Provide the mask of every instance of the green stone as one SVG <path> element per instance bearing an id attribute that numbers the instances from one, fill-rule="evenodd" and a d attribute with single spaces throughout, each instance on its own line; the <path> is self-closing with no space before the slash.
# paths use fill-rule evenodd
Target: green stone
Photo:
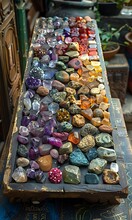
<path id="1" fill-rule="evenodd" d="M 58 57 L 59 61 L 63 61 L 61 62 L 66 63 L 69 61 L 69 57 L 67 56 L 60 56 Z"/>
<path id="2" fill-rule="evenodd" d="M 60 70 L 62 69 L 65 70 L 67 68 L 65 64 L 61 61 L 57 61 L 59 62 L 56 62 L 56 68 Z"/>
<path id="3" fill-rule="evenodd" d="M 79 52 L 77 51 L 69 51 L 64 54 L 68 56 L 71 58 L 75 58 L 79 56 Z"/>
<path id="4" fill-rule="evenodd" d="M 64 144 L 59 148 L 59 154 L 68 154 L 72 153 L 73 149 L 73 147 L 71 142 L 68 142 Z"/>
<path id="5" fill-rule="evenodd" d="M 60 71 L 55 74 L 55 78 L 59 81 L 63 83 L 68 83 L 69 81 L 69 74 L 65 71 L 61 70 L 63 71 Z"/>
<path id="6" fill-rule="evenodd" d="M 99 179 L 98 175 L 97 175 L 93 173 L 87 173 L 85 176 L 85 183 L 88 184 L 98 184 L 99 183 Z"/>
<path id="7" fill-rule="evenodd" d="M 78 105 L 74 104 L 72 104 L 69 109 L 69 111 L 72 115 L 76 114 L 80 114 L 81 113 L 81 109 Z"/>
<path id="8" fill-rule="evenodd" d="M 73 73 L 75 71 L 74 68 L 67 68 L 65 71 L 70 74 L 71 73 Z"/>
<path id="9" fill-rule="evenodd" d="M 63 101 L 66 97 L 66 92 L 58 92 L 54 94 L 53 95 L 52 97 L 55 102 L 59 103 Z"/>
<path id="10" fill-rule="evenodd" d="M 114 146 L 113 139 L 111 135 L 107 133 L 101 133 L 97 135 L 96 134 L 95 141 L 96 141 L 96 145 L 98 146 L 107 147 L 105 148 L 109 147 L 107 148 Z"/>
<path id="11" fill-rule="evenodd" d="M 71 165 L 68 165 L 64 167 L 63 174 L 63 179 L 65 183 L 75 184 L 79 184 L 81 181 L 81 173 L 79 167 Z"/>
<path id="12" fill-rule="evenodd" d="M 86 123 L 80 130 L 81 137 L 82 135 L 84 137 L 89 134 L 95 136 L 93 135 L 97 135 L 99 132 L 98 128 L 93 125 L 89 123 Z"/>

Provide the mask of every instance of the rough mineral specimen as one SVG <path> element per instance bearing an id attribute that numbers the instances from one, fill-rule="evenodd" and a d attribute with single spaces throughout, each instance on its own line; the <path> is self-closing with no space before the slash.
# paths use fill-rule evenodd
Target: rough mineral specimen
<path id="1" fill-rule="evenodd" d="M 81 139 L 80 144 L 79 142 L 78 146 L 83 152 L 86 152 L 91 148 L 95 146 L 95 138 L 91 135 L 86 135 L 85 137 Z"/>
<path id="2" fill-rule="evenodd" d="M 52 168 L 48 173 L 48 177 L 50 182 L 53 183 L 60 183 L 62 180 L 62 171 L 60 169 L 56 168 Z"/>
<path id="3" fill-rule="evenodd" d="M 63 179 L 65 183 L 75 184 L 79 184 L 81 181 L 81 173 L 79 167 L 72 165 L 68 165 L 64 167 L 63 174 Z"/>
<path id="4" fill-rule="evenodd" d="M 12 175 L 12 178 L 16 181 L 14 182 L 21 183 L 27 182 L 27 177 L 26 172 L 20 165 L 19 167 L 15 169 Z"/>

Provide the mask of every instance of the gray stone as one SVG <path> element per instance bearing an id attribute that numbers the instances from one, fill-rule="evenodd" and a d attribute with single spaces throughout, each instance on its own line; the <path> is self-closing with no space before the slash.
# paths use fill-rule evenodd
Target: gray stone
<path id="1" fill-rule="evenodd" d="M 90 163 L 88 169 L 89 172 L 92 172 L 97 174 L 101 174 L 107 165 L 107 161 L 105 159 L 95 158 L 97 159 L 93 159 Z"/>
<path id="2" fill-rule="evenodd" d="M 66 142 L 66 143 L 62 145 L 59 149 L 59 154 L 68 154 L 72 153 L 73 149 L 72 143 L 70 142 Z"/>
<path id="3" fill-rule="evenodd" d="M 104 148 L 105 147 L 100 147 L 97 149 L 98 157 L 106 160 L 110 162 L 117 160 L 116 159 L 116 153 L 114 149 Z"/>
<path id="4" fill-rule="evenodd" d="M 16 181 L 14 182 L 21 183 L 27 182 L 27 177 L 26 172 L 20 165 L 19 167 L 15 169 L 12 175 L 12 178 Z"/>
<path id="5" fill-rule="evenodd" d="M 88 123 L 84 125 L 80 130 L 81 137 L 82 135 L 84 137 L 89 134 L 95 136 L 93 135 L 97 135 L 99 132 L 98 128 L 93 125 L 89 123 Z"/>
<path id="6" fill-rule="evenodd" d="M 21 167 L 25 167 L 29 165 L 29 160 L 27 158 L 21 157 L 17 159 L 16 163 L 18 167 L 21 166 Z"/>
<path id="7" fill-rule="evenodd" d="M 96 135 L 95 139 L 97 147 L 98 146 L 106 147 L 110 147 L 114 146 L 113 139 L 111 135 L 107 133 L 101 133 L 97 135 Z"/>
<path id="8" fill-rule="evenodd" d="M 71 165 L 68 165 L 64 167 L 63 174 L 63 179 L 65 183 L 75 184 L 79 184 L 81 181 L 81 173 L 79 167 Z"/>
<path id="9" fill-rule="evenodd" d="M 88 184 L 98 184 L 99 183 L 99 179 L 98 175 L 97 175 L 93 173 L 87 173 L 85 176 L 85 183 Z"/>

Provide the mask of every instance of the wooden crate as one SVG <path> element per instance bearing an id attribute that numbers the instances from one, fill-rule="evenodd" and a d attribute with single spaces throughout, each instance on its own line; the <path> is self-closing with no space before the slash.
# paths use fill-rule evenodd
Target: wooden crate
<path id="1" fill-rule="evenodd" d="M 85 184 L 84 179 L 84 175 L 87 171 L 87 167 L 85 168 L 81 168 L 81 173 L 82 175 L 81 180 L 81 184 L 76 185 L 72 184 L 67 184 L 63 182 L 59 184 L 53 184 L 49 182 L 48 177 L 44 184 L 33 182 L 35 181 L 29 181 L 25 183 L 17 183 L 12 180 L 12 173 L 16 166 L 17 148 L 18 144 L 17 140 L 18 130 L 21 123 L 22 114 L 23 106 L 23 96 L 26 89 L 25 84 L 23 84 L 19 101 L 16 118 L 12 135 L 12 139 L 10 145 L 4 177 L 4 193 L 11 199 L 26 201 L 28 200 L 33 201 L 41 201 L 47 198 L 82 198 L 86 199 L 91 202 L 105 202 L 109 201 L 112 203 L 116 202 L 120 198 L 126 198 L 128 194 L 128 187 L 126 177 L 125 165 L 123 157 L 122 150 L 120 145 L 119 132 L 117 129 L 116 119 L 115 112 L 113 106 L 109 89 L 106 71 L 102 53 L 100 41 L 98 33 L 97 26 L 95 21 L 93 21 L 96 28 L 96 38 L 100 60 L 102 68 L 102 72 L 106 91 L 109 99 L 110 106 L 109 111 L 110 111 L 111 121 L 113 128 L 113 132 L 112 134 L 115 146 L 114 146 L 117 156 L 117 162 L 119 166 L 119 170 L 120 182 L 116 185 L 104 184 L 100 176 L 100 183 L 95 185 L 93 184 Z M 36 21 L 36 23 L 28 57 L 27 64 L 24 79 L 24 83 L 30 71 L 33 55 L 33 51 L 32 44 L 36 38 L 37 33 L 41 20 L 41 18 Z M 53 167 L 56 166 L 56 161 L 53 162 Z M 63 169 L 64 165 L 60 168 Z"/>

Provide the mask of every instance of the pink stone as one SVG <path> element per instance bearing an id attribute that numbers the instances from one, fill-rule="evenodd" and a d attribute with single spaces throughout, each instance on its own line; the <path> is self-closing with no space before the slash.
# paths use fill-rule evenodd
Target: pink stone
<path id="1" fill-rule="evenodd" d="M 76 70 L 82 67 L 82 65 L 83 65 L 81 60 L 77 58 L 75 58 L 73 59 L 68 62 L 68 66 L 71 67 L 72 67 Z"/>
<path id="2" fill-rule="evenodd" d="M 53 132 L 52 135 L 53 137 L 61 139 L 62 141 L 66 141 L 68 138 L 69 133 L 65 132 L 57 133 L 59 132 Z"/>
<path id="3" fill-rule="evenodd" d="M 57 147 L 61 147 L 62 146 L 62 142 L 61 139 L 53 137 L 49 137 L 48 139 L 48 143 L 52 145 Z"/>
<path id="4" fill-rule="evenodd" d="M 48 177 L 50 182 L 55 183 L 60 183 L 62 180 L 62 171 L 60 169 L 56 168 L 52 168 L 48 173 Z"/>

